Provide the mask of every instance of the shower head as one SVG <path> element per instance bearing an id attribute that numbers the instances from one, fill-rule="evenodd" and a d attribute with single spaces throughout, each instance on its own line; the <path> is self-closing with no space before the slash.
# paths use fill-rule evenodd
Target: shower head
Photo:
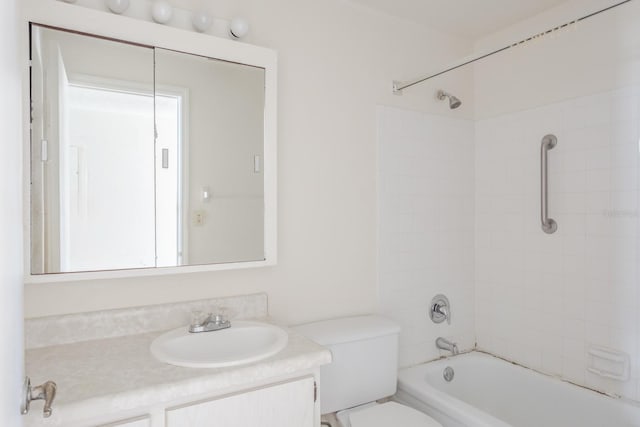
<path id="1" fill-rule="evenodd" d="M 462 102 L 457 98 L 454 96 L 450 96 L 450 107 L 451 109 L 455 109 L 461 106 Z"/>
<path id="2" fill-rule="evenodd" d="M 437 98 L 440 100 L 443 100 L 448 97 L 449 99 L 449 103 L 450 109 L 455 109 L 461 106 L 462 102 L 456 97 L 444 91 L 440 90 L 439 90 L 437 94 Z"/>

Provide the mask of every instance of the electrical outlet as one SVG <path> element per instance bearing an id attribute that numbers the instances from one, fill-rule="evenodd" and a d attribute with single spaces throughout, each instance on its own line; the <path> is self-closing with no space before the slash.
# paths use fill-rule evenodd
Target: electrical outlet
<path id="1" fill-rule="evenodd" d="M 199 211 L 194 211 L 193 216 L 193 225 L 197 226 L 201 226 L 204 225 L 205 221 L 206 213 L 202 210 L 197 210 Z"/>

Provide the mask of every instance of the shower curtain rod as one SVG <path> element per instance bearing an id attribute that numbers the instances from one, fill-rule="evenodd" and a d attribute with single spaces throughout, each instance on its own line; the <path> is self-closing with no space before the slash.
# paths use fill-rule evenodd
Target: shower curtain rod
<path id="1" fill-rule="evenodd" d="M 539 33 L 498 49 L 476 55 L 467 56 L 457 63 L 443 70 L 407 82 L 393 81 L 393 94 L 401 95 L 403 90 L 446 73 L 491 56 L 512 48 L 517 47 L 525 43 L 532 41 L 560 30 L 566 29 L 575 24 L 632 1 L 633 0 L 625 0 L 591 13 L 569 22 Z"/>

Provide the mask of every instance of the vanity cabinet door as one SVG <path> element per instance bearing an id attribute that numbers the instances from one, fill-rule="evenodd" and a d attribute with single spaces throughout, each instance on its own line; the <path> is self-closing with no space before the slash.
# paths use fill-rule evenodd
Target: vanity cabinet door
<path id="1" fill-rule="evenodd" d="M 314 381 L 312 377 L 302 379 L 284 383 L 199 403 L 167 410 L 166 415 L 166 427 L 314 427 Z"/>
<path id="2" fill-rule="evenodd" d="M 118 421 L 98 426 L 99 427 L 149 427 L 151 426 L 149 417 L 140 418 L 139 418 Z"/>

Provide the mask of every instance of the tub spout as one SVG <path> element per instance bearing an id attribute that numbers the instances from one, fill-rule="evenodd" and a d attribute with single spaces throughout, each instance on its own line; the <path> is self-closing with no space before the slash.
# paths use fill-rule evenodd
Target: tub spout
<path id="1" fill-rule="evenodd" d="M 439 336 L 436 340 L 436 347 L 443 350 L 450 351 L 453 355 L 457 355 L 459 352 L 457 345 L 457 344 L 450 341 L 444 338 L 440 337 Z"/>

